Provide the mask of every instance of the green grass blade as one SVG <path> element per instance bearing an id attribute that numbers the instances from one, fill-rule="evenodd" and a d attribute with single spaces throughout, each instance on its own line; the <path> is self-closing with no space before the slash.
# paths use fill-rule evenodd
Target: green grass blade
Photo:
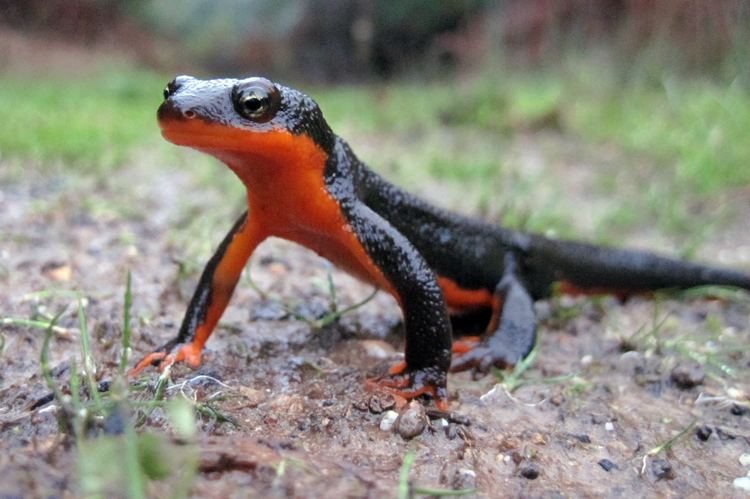
<path id="1" fill-rule="evenodd" d="M 83 302 L 79 298 L 78 305 L 78 318 L 79 320 L 81 349 L 85 378 L 87 382 L 90 394 L 97 412 L 101 412 L 102 405 L 94 375 L 96 370 L 96 366 L 90 350 L 89 337 L 87 322 L 83 308 Z"/>
<path id="2" fill-rule="evenodd" d="M 127 366 L 131 332 L 130 325 L 130 316 L 132 303 L 131 282 L 131 272 L 128 270 L 126 281 L 126 287 L 124 296 L 123 315 L 122 338 L 122 342 L 121 357 L 118 370 L 120 375 L 124 375 Z"/>
<path id="3" fill-rule="evenodd" d="M 415 454 L 413 451 L 409 451 L 404 455 L 402 466 L 400 470 L 398 487 L 397 492 L 397 499 L 408 499 L 410 494 L 410 490 L 408 478 L 409 478 L 409 473 L 415 459 Z"/>
<path id="4" fill-rule="evenodd" d="M 50 390 L 54 393 L 55 398 L 58 402 L 62 401 L 61 393 L 55 384 L 49 366 L 49 349 L 55 325 L 65 311 L 65 307 L 55 315 L 46 328 L 40 353 L 40 365 L 42 377 Z"/>

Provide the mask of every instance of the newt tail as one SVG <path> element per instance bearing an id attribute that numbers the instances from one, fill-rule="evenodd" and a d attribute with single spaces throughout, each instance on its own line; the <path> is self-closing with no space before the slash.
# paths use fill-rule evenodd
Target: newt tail
<path id="1" fill-rule="evenodd" d="M 561 283 L 561 292 L 571 294 L 600 294 L 609 293 L 623 296 L 669 288 L 680 289 L 708 285 L 730 286 L 750 290 L 750 276 L 734 270 L 665 257 L 650 252 L 613 248 L 572 241 L 562 241 L 536 236 L 531 241 L 527 259 L 531 268 L 540 269 L 546 280 Z"/>

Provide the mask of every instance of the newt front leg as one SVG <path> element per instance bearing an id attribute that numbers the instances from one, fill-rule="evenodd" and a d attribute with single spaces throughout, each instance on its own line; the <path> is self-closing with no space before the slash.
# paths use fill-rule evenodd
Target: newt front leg
<path id="1" fill-rule="evenodd" d="M 196 368 L 200 365 L 202 349 L 228 304 L 241 273 L 249 257 L 257 246 L 265 237 L 258 224 L 249 219 L 246 211 L 238 219 L 205 267 L 187 310 L 177 336 L 164 344 L 138 362 L 129 372 L 128 376 L 134 376 L 150 365 L 164 367 L 184 360 L 191 367 Z"/>
<path id="2" fill-rule="evenodd" d="M 434 273 L 422 256 L 410 242 L 387 221 L 361 202 L 356 202 L 346 210 L 349 222 L 363 247 L 391 285 L 403 312 L 405 332 L 405 361 L 391 368 L 387 376 L 370 382 L 408 399 L 430 393 L 439 409 L 447 409 L 447 374 L 451 358 L 451 326 L 444 298 Z"/>

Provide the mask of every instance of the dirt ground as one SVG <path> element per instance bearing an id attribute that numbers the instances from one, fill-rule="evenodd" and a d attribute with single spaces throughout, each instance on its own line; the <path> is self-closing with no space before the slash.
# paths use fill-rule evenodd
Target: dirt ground
<path id="1" fill-rule="evenodd" d="M 400 316 L 394 301 L 383 294 L 320 330 L 293 318 L 276 300 L 262 297 L 243 279 L 220 326 L 207 345 L 200 371 L 175 367 L 170 397 L 184 395 L 199 401 L 222 394 L 214 406 L 237 423 L 219 422 L 201 413 L 196 441 L 201 466 L 189 490 L 198 497 L 395 497 L 405 455 L 415 453 L 408 480 L 414 486 L 448 489 L 474 488 L 480 497 L 693 497 L 698 496 L 743 497 L 732 482 L 750 471 L 740 456 L 750 454 L 749 378 L 750 302 L 746 295 L 727 300 L 634 298 L 623 304 L 614 299 L 557 299 L 539 303 L 540 343 L 535 360 L 518 387 L 490 376 L 474 381 L 468 372 L 449 377 L 452 418 L 435 418 L 413 439 L 379 428 L 393 401 L 364 391 L 362 382 L 400 359 L 401 352 Z M 112 378 L 118 362 L 125 274 L 133 272 L 133 358 L 145 353 L 175 334 L 200 268 L 182 275 L 175 261 L 183 256 L 176 234 L 185 229 L 180 200 L 220 207 L 221 193 L 200 194 L 174 164 L 124 169 L 102 182 L 73 181 L 63 175 L 0 175 L 0 312 L 3 317 L 27 318 L 49 314 L 73 302 L 70 296 L 50 290 L 80 290 L 84 295 L 99 379 Z M 39 355 L 44 331 L 3 322 L 0 379 L 0 497 L 78 496 L 80 489 L 75 450 L 60 433 L 52 403 L 29 409 L 49 391 L 40 376 Z M 253 282 L 312 319 L 327 312 L 326 274 L 331 271 L 340 308 L 364 299 L 371 290 L 305 250 L 281 241 L 270 241 L 260 247 L 251 264 Z M 50 365 L 57 383 L 67 383 L 71 362 L 81 354 L 75 306 L 68 306 L 52 345 Z M 701 258 L 709 259 L 723 251 L 724 260 L 747 269 L 749 263 L 736 256 L 750 247 L 746 218 L 702 248 Z M 140 430 L 168 428 L 164 414 L 157 408 Z M 117 201 L 123 210 L 92 207 L 92 198 Z M 149 494 L 168 494 L 167 486 L 157 481 L 149 485 Z M 223 228 L 215 229 L 205 247 L 217 245 Z M 649 452 L 686 430 L 683 435 L 660 452 Z M 641 236 L 657 248 L 656 237 Z"/>

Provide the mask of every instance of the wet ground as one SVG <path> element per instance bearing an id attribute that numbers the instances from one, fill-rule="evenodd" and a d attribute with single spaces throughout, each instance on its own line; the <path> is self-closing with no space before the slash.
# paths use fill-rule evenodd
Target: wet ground
<path id="1" fill-rule="evenodd" d="M 529 370 L 500 384 L 494 375 L 474 381 L 468 372 L 449 377 L 452 415 L 432 415 L 427 425 L 418 406 L 394 408 L 391 398 L 366 393 L 362 382 L 401 359 L 400 317 L 394 301 L 383 294 L 324 328 L 311 323 L 331 310 L 326 276 L 331 273 L 339 309 L 366 299 L 371 290 L 307 251 L 281 241 L 269 241 L 260 248 L 251 263 L 252 281 L 266 293 L 262 297 L 244 277 L 218 330 L 208 343 L 199 372 L 175 367 L 168 396 L 210 404 L 231 423 L 199 413 L 199 431 L 190 443 L 174 435 L 172 447 L 196 453 L 198 468 L 189 491 L 199 497 L 396 497 L 404 459 L 415 457 L 408 474 L 411 486 L 445 489 L 472 489 L 481 497 L 636 496 L 743 496 L 733 482 L 750 471 L 743 455 L 750 455 L 750 352 L 750 299 L 738 293 L 720 301 L 691 296 L 650 299 L 555 299 L 537 304 L 541 323 L 539 350 Z M 119 362 L 123 298 L 127 270 L 133 273 L 133 358 L 142 355 L 175 334 L 202 265 L 186 260 L 186 245 L 197 244 L 204 260 L 224 229 L 212 224 L 202 233 L 184 234 L 203 210 L 237 215 L 242 209 L 235 201 L 226 202 L 220 191 L 204 191 L 174 165 L 146 167 L 140 163 L 96 182 L 57 174 L 2 174 L 0 196 L 0 313 L 4 318 L 47 318 L 66 305 L 51 346 L 49 363 L 55 383 L 68 384 L 73 360 L 80 366 L 80 335 L 75 300 L 60 289 L 82 292 L 99 379 L 111 379 Z M 53 403 L 30 409 L 48 390 L 40 375 L 39 357 L 44 330 L 3 322 L 0 376 L 0 496 L 78 496 L 86 469 L 72 444 L 60 430 Z M 720 254 L 726 262 L 748 269 L 749 231 L 741 216 L 720 237 L 703 246 L 700 258 L 711 259 Z M 161 409 L 156 409 L 139 429 L 172 431 Z M 165 479 L 149 484 L 149 494 L 166 495 L 175 483 Z M 380 429 L 392 408 L 403 414 L 395 429 Z M 659 248 L 659 239 L 644 231 L 633 239 Z M 571 163 L 569 179 L 585 174 Z M 739 200 L 750 213 L 748 197 Z"/>

